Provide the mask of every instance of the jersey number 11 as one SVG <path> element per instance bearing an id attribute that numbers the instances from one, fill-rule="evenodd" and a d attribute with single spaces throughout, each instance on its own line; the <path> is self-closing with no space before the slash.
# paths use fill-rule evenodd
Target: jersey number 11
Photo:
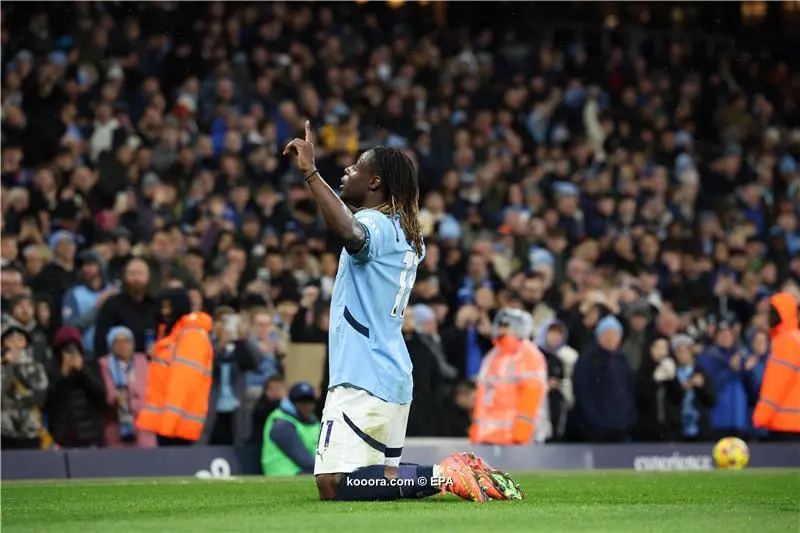
<path id="1" fill-rule="evenodd" d="M 414 251 L 408 251 L 404 254 L 403 261 L 403 268 L 400 274 L 399 283 L 399 288 L 394 301 L 390 316 L 395 317 L 403 318 L 412 291 L 416 276 L 416 268 L 419 263 L 419 257 Z"/>

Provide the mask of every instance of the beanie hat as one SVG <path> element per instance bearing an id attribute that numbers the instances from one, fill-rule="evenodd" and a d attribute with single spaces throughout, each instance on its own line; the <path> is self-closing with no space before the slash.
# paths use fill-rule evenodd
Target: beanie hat
<path id="1" fill-rule="evenodd" d="M 13 310 L 16 306 L 16 305 L 25 300 L 32 300 L 31 296 L 25 295 L 18 295 L 9 299 L 8 304 L 8 308 L 6 309 L 10 312 L 13 312 Z"/>
<path id="2" fill-rule="evenodd" d="M 435 312 L 428 306 L 424 304 L 417 304 L 412 307 L 413 316 L 414 320 L 415 328 L 418 329 L 426 322 L 436 318 Z"/>
<path id="3" fill-rule="evenodd" d="M 691 347 L 695 345 L 694 341 L 692 337 L 686 334 L 677 334 L 672 336 L 671 341 L 671 346 L 674 351 L 682 347 Z"/>
<path id="4" fill-rule="evenodd" d="M 49 247 L 54 250 L 62 240 L 68 240 L 75 243 L 75 236 L 70 232 L 64 230 L 59 230 L 52 234 L 49 240 Z"/>
<path id="5" fill-rule="evenodd" d="M 622 325 L 616 317 L 612 316 L 607 316 L 600 320 L 596 326 L 595 331 L 595 336 L 599 337 L 605 332 L 609 330 L 615 330 L 622 333 L 623 329 Z"/>
<path id="6" fill-rule="evenodd" d="M 115 326 L 110 329 L 106 337 L 106 342 L 110 351 L 116 339 L 120 335 L 125 335 L 134 342 L 134 336 L 131 330 L 124 326 Z"/>
<path id="7" fill-rule="evenodd" d="M 83 352 L 83 348 L 81 332 L 77 328 L 70 326 L 63 326 L 56 331 L 53 342 L 53 347 L 57 350 L 62 347 L 69 344 L 75 344 L 81 352 Z"/>

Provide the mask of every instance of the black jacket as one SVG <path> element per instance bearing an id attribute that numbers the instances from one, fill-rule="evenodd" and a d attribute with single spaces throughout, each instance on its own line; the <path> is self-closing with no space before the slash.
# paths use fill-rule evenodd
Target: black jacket
<path id="1" fill-rule="evenodd" d="M 156 333 L 157 322 L 156 309 L 156 301 L 147 294 L 141 302 L 134 301 L 128 294 L 123 292 L 108 299 L 98 313 L 94 343 L 94 354 L 99 357 L 109 353 L 106 338 L 110 329 L 115 326 L 125 326 L 133 332 L 135 339 L 135 352 L 146 352 L 145 333 L 148 329 Z"/>
<path id="2" fill-rule="evenodd" d="M 620 351 L 609 353 L 595 344 L 583 352 L 579 357 L 573 372 L 573 385 L 575 397 L 575 412 L 576 424 L 583 427 L 583 431 L 588 435 L 598 431 L 627 431 L 632 428 L 636 420 L 635 391 L 635 382 L 624 354 Z"/>
<path id="3" fill-rule="evenodd" d="M 41 272 L 31 281 L 30 285 L 34 293 L 43 293 L 48 295 L 55 304 L 51 310 L 52 314 L 51 320 L 56 327 L 61 326 L 61 309 L 64 296 L 68 289 L 75 285 L 77 279 L 75 271 L 68 271 L 55 262 L 51 262 L 43 268 Z"/>
<path id="4" fill-rule="evenodd" d="M 549 389 L 548 396 L 548 402 L 550 414 L 550 419 L 553 430 L 551 441 L 558 441 L 564 438 L 566 431 L 568 420 L 569 407 L 562 391 L 558 388 Z M 564 380 L 564 369 L 561 361 L 554 352 L 548 351 L 540 346 L 542 353 L 546 358 L 548 377 L 559 380 Z"/>
<path id="5" fill-rule="evenodd" d="M 472 418 L 472 411 L 463 409 L 456 404 L 452 398 L 445 399 L 442 411 L 443 415 L 439 423 L 437 424 L 439 428 L 438 435 L 444 437 L 465 438 L 468 436 Z"/>
<path id="6" fill-rule="evenodd" d="M 684 440 L 682 414 L 682 404 L 686 392 L 677 378 L 667 381 L 657 382 L 652 378 L 656 366 L 649 357 L 644 360 L 636 379 L 636 394 L 638 414 L 635 436 L 637 440 L 648 441 L 671 441 Z M 701 374 L 705 380 L 702 388 L 696 388 L 693 404 L 699 413 L 699 434 L 690 439 L 704 441 L 712 438 L 709 412 L 716 402 L 716 394 L 712 380 L 699 366 L 695 366 L 694 374 Z"/>
<path id="7" fill-rule="evenodd" d="M 214 365 L 212 373 L 212 385 L 204 435 L 204 440 L 208 440 L 218 436 L 214 429 L 218 414 L 217 407 L 221 386 L 222 364 L 230 363 L 230 382 L 234 389 L 234 393 L 241 402 L 245 400 L 245 379 L 246 373 L 257 368 L 260 355 L 251 347 L 247 341 L 239 340 L 222 347 L 218 343 L 214 343 Z M 233 413 L 230 438 L 230 444 L 243 444 L 248 438 L 248 423 L 247 418 L 250 414 L 243 408 L 238 408 Z M 209 444 L 218 444 L 216 441 Z"/>
<path id="8" fill-rule="evenodd" d="M 310 325 L 306 321 L 307 308 L 300 308 L 294 317 L 290 327 L 290 335 L 292 342 L 305 343 L 328 343 L 328 331 L 321 329 L 317 324 L 317 313 L 314 313 L 314 320 Z"/>
<path id="9" fill-rule="evenodd" d="M 102 444 L 103 415 L 106 408 L 105 387 L 97 366 L 94 362 L 85 360 L 83 369 L 64 377 L 55 363 L 50 366 L 50 383 L 45 408 L 49 430 L 54 440 L 61 446 L 67 448 L 97 446 Z"/>
<path id="10" fill-rule="evenodd" d="M 406 343 L 413 366 L 413 398 L 409 414 L 407 429 L 407 436 L 434 436 L 438 434 L 437 426 L 441 416 L 443 387 L 444 383 L 435 356 L 415 332 L 414 333 L 406 336 Z"/>
<path id="11" fill-rule="evenodd" d="M 459 378 L 466 378 L 467 330 L 453 327 L 443 331 L 441 334 L 442 342 L 448 362 L 457 369 Z M 477 339 L 484 356 L 490 351 L 492 347 L 491 339 L 478 334 Z"/>
<path id="12" fill-rule="evenodd" d="M 646 353 L 636 376 L 636 387 L 637 423 L 635 431 L 636 440 L 647 441 L 674 441 L 679 433 L 682 392 L 681 386 L 676 379 L 665 381 L 656 381 L 653 376 L 657 366 L 650 356 Z"/>

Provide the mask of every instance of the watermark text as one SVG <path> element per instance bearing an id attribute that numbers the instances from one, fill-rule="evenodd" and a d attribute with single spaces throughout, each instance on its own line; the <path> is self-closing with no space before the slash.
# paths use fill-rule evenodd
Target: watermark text
<path id="1" fill-rule="evenodd" d="M 347 486 L 386 487 L 424 487 L 428 486 L 435 487 L 449 486 L 453 484 L 453 479 L 444 477 L 434 477 L 430 478 L 423 476 L 415 478 L 387 478 L 353 479 L 348 477 L 344 480 Z"/>

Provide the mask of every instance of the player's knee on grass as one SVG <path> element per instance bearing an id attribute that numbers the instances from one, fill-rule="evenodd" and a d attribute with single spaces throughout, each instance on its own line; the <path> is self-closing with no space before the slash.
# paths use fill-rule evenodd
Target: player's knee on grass
<path id="1" fill-rule="evenodd" d="M 316 482 L 318 489 L 319 497 L 321 501 L 332 500 L 336 499 L 336 494 L 337 488 L 343 476 L 342 474 L 322 474 L 316 476 Z"/>

